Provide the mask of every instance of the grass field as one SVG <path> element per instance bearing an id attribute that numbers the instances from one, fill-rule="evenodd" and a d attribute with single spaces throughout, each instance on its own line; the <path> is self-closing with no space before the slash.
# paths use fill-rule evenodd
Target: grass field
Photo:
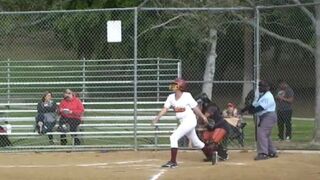
<path id="1" fill-rule="evenodd" d="M 277 136 L 278 130 L 276 125 L 273 129 L 272 137 L 278 149 L 320 149 L 320 148 L 310 144 L 312 138 L 314 122 L 310 121 L 297 120 L 293 122 L 293 137 L 290 142 L 284 141 L 279 141 Z M 83 139 L 83 145 L 131 145 L 134 147 L 134 137 L 122 137 L 118 134 L 113 135 L 102 135 L 98 138 L 88 135 L 82 135 Z M 254 126 L 253 120 L 250 118 L 246 118 L 245 121 L 247 125 L 244 129 L 245 138 L 244 143 L 245 147 L 241 147 L 236 140 L 232 141 L 228 144 L 229 149 L 255 149 Z M 26 138 L 10 138 L 14 146 L 32 146 L 49 145 L 48 138 L 46 135 L 39 136 L 32 137 L 32 139 Z M 133 127 L 133 123 L 131 129 L 124 129 L 119 127 L 104 129 L 101 127 L 87 127 L 82 131 L 88 132 L 92 131 L 99 132 L 106 131 L 110 132 L 115 131 L 132 131 Z M 149 137 L 142 137 L 137 139 L 138 145 L 155 145 L 155 139 L 153 135 Z M 169 133 L 164 137 L 158 137 L 158 144 L 169 144 Z M 29 125 L 33 125 L 32 122 L 16 122 L 12 124 Z M 120 123 L 115 121 L 102 122 L 98 121 L 90 121 L 90 123 Z M 55 135 L 54 138 L 55 144 L 59 146 L 59 135 Z M 20 132 L 31 132 L 32 128 L 28 130 L 18 131 Z M 71 137 L 69 136 L 68 144 L 71 145 Z M 138 123 L 151 123 L 148 121 L 142 121 Z M 5 148 L 5 150 L 10 150 L 10 148 Z M 130 121 L 126 122 L 130 124 Z"/>

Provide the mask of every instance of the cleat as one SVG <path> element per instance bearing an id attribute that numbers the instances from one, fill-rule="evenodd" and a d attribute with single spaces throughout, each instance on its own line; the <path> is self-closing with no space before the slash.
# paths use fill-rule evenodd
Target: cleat
<path id="1" fill-rule="evenodd" d="M 162 167 L 174 168 L 178 166 L 177 163 L 176 163 L 169 161 L 167 163 L 161 166 Z"/>
<path id="2" fill-rule="evenodd" d="M 268 155 L 261 153 L 257 155 L 254 159 L 255 160 L 264 160 L 269 159 Z"/>
<path id="3" fill-rule="evenodd" d="M 212 165 L 215 165 L 218 161 L 218 156 L 217 151 L 214 151 L 212 155 L 212 160 L 211 158 Z"/>
<path id="4" fill-rule="evenodd" d="M 225 161 L 229 159 L 229 155 L 227 154 L 224 156 L 219 156 L 219 161 Z"/>
<path id="5" fill-rule="evenodd" d="M 267 157 L 272 158 L 277 158 L 278 157 L 277 153 L 271 153 L 267 155 L 269 156 Z"/>

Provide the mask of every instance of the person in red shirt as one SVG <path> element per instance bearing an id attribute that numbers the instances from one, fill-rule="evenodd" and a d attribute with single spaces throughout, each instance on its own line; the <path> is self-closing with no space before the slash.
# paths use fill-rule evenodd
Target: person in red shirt
<path id="1" fill-rule="evenodd" d="M 59 125 L 60 127 L 69 126 L 71 132 L 75 132 L 78 130 L 78 126 L 81 124 L 82 118 L 84 111 L 84 107 L 81 101 L 78 97 L 74 96 L 74 94 L 70 89 L 66 89 L 64 93 L 64 98 L 60 101 L 59 108 L 59 112 L 61 116 L 59 121 Z M 61 145 L 66 145 L 67 143 L 66 135 L 61 135 Z M 80 140 L 76 137 L 78 136 L 74 135 L 74 144 L 76 145 L 80 145 Z M 61 128 L 64 130 L 67 128 Z"/>

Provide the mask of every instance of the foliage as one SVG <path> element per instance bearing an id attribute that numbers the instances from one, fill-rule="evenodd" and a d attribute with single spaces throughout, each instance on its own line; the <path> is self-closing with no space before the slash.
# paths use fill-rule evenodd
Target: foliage
<path id="1" fill-rule="evenodd" d="M 53 25 L 57 36 L 60 41 L 64 44 L 67 49 L 73 49 L 77 51 L 78 58 L 90 58 L 94 50 L 96 45 L 100 38 L 99 34 L 104 30 L 104 26 L 105 19 L 107 19 L 106 15 L 93 13 L 77 13 L 75 14 L 64 14 L 58 18 L 56 20 Z"/>
<path id="2" fill-rule="evenodd" d="M 77 9 L 110 8 L 115 8 L 132 7 L 137 6 L 143 1 L 141 0 L 132 1 L 130 0 L 0 0 L 0 7 L 5 11 L 23 11 L 56 10 L 68 9 L 67 10 L 73 9 Z"/>

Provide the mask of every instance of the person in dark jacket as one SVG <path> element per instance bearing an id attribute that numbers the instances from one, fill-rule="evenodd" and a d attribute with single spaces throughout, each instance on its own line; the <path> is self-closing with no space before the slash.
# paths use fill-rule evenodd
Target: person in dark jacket
<path id="1" fill-rule="evenodd" d="M 37 130 L 39 134 L 44 134 L 48 132 L 52 132 L 53 129 L 56 123 L 57 117 L 57 107 L 56 103 L 52 100 L 53 96 L 51 92 L 50 91 L 46 91 L 42 97 L 41 101 L 38 103 L 37 107 L 36 126 L 36 130 Z M 48 135 L 50 145 L 51 144 L 53 144 L 53 137 L 52 135 Z"/>
<path id="2" fill-rule="evenodd" d="M 278 130 L 278 136 L 280 140 L 291 140 L 292 136 L 292 112 L 293 114 L 292 104 L 294 100 L 294 93 L 291 87 L 285 81 L 281 80 L 280 82 L 279 80 L 279 87 L 276 94 L 275 98 L 277 106 L 276 108 L 277 112 L 278 122 L 277 120 Z"/>

